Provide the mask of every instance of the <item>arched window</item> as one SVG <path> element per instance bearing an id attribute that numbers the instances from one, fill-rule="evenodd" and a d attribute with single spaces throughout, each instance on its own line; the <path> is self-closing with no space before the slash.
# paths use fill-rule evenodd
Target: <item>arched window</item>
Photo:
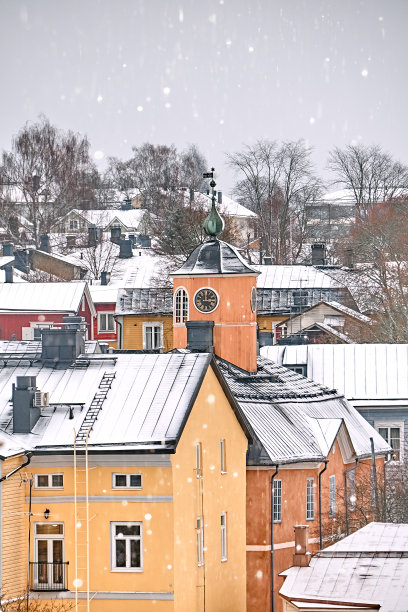
<path id="1" fill-rule="evenodd" d="M 185 289 L 180 288 L 175 292 L 174 313 L 174 323 L 183 323 L 187 321 L 188 317 L 188 295 Z"/>

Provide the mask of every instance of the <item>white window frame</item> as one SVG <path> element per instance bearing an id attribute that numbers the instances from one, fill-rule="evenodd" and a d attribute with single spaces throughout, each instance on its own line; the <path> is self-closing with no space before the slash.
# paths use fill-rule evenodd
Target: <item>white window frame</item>
<path id="1" fill-rule="evenodd" d="M 202 474 L 202 446 L 201 442 L 197 442 L 195 447 L 196 459 L 196 475 L 198 479 Z"/>
<path id="2" fill-rule="evenodd" d="M 221 562 L 225 562 L 228 560 L 227 537 L 227 512 L 222 512 L 220 516 L 221 544 Z"/>
<path id="3" fill-rule="evenodd" d="M 225 474 L 227 473 L 226 452 L 226 440 L 221 438 L 220 443 L 220 462 L 221 474 Z"/>
<path id="4" fill-rule="evenodd" d="M 336 488 L 335 475 L 330 475 L 329 478 L 329 517 L 331 518 L 335 517 L 336 513 Z"/>
<path id="5" fill-rule="evenodd" d="M 196 534 L 197 556 L 197 565 L 200 567 L 204 565 L 204 545 L 203 522 L 203 518 L 204 517 L 200 516 L 196 518 Z"/>
<path id="6" fill-rule="evenodd" d="M 110 523 L 111 529 L 111 572 L 134 572 L 138 573 L 143 572 L 143 523 L 139 521 L 119 521 Z M 140 567 L 132 567 L 127 564 L 126 567 L 116 567 L 116 544 L 117 539 L 126 539 L 126 551 L 127 563 L 130 562 L 130 541 L 135 540 L 140 542 Z M 116 526 L 140 526 L 140 536 L 125 536 L 122 538 L 117 538 L 116 533 Z"/>
<path id="7" fill-rule="evenodd" d="M 122 472 L 118 473 L 114 472 L 116 473 L 112 473 L 112 489 L 119 490 L 141 490 L 143 485 L 142 473 L 124 473 Z M 126 485 L 122 486 L 115 484 L 116 476 L 126 476 Z M 131 480 L 131 476 L 139 476 L 141 482 L 140 486 L 133 486 L 130 484 Z"/>
<path id="8" fill-rule="evenodd" d="M 399 440 L 400 444 L 400 450 L 399 448 L 400 458 L 398 459 L 393 459 L 391 452 L 391 462 L 395 464 L 400 464 L 404 459 L 404 421 L 375 421 L 374 426 L 377 432 L 381 429 L 388 429 L 388 443 L 391 447 L 390 441 L 390 430 L 397 427 L 400 431 L 400 436 Z"/>
<path id="9" fill-rule="evenodd" d="M 315 519 L 315 504 L 314 477 L 308 477 L 306 483 L 306 520 L 311 521 Z"/>
<path id="10" fill-rule="evenodd" d="M 39 490 L 63 490 L 64 488 L 64 474 L 59 472 L 57 473 L 38 473 L 34 474 L 34 489 Z M 52 483 L 52 477 L 54 476 L 61 476 L 63 481 L 63 482 L 62 486 L 53 486 Z M 48 484 L 49 485 L 45 486 L 38 485 L 38 479 L 39 475 L 41 477 L 48 477 Z"/>
<path id="11" fill-rule="evenodd" d="M 157 321 L 151 321 L 147 322 L 143 322 L 142 326 L 143 340 L 143 349 L 146 350 L 156 350 L 162 348 L 164 343 L 163 338 L 163 322 Z M 156 327 L 160 328 L 160 346 L 156 347 L 152 347 L 151 349 L 147 349 L 146 334 L 146 330 L 149 326 L 150 327 L 154 328 Z M 154 330 L 153 333 L 152 338 L 154 338 Z"/>
<path id="12" fill-rule="evenodd" d="M 98 311 L 98 334 L 111 333 L 116 333 L 116 323 L 114 318 L 115 312 L 113 311 Z M 105 321 L 108 322 L 109 320 L 109 315 L 112 315 L 113 325 L 113 329 L 102 329 L 101 326 L 101 318 L 106 317 Z"/>
<path id="13" fill-rule="evenodd" d="M 173 303 L 174 310 L 174 315 L 173 320 L 174 324 L 179 325 L 184 325 L 188 319 L 189 315 L 189 298 L 187 290 L 183 287 L 178 287 L 174 294 L 174 305 Z"/>
<path id="14" fill-rule="evenodd" d="M 273 482 L 272 498 L 273 506 L 272 510 L 273 518 L 273 523 L 280 523 L 282 520 L 282 479 L 274 479 Z"/>

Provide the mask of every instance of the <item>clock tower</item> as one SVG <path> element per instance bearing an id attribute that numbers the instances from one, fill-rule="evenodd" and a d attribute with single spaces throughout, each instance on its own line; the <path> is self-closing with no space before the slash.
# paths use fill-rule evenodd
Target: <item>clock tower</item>
<path id="1" fill-rule="evenodd" d="M 257 328 L 256 305 L 256 280 L 259 273 L 248 265 L 234 247 L 218 239 L 218 235 L 223 231 L 224 223 L 215 206 L 214 188 L 211 211 L 203 225 L 208 239 L 193 251 L 181 268 L 172 274 L 174 282 L 173 330 L 174 348 L 187 348 L 187 321 L 206 321 L 213 322 L 213 341 L 214 351 L 217 356 L 230 362 L 248 372 L 257 372 Z M 212 180 L 210 184 L 213 189 L 216 183 Z"/>

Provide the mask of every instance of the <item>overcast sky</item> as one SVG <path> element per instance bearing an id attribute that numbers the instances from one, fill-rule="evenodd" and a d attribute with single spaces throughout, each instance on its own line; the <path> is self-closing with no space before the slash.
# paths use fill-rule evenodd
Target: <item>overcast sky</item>
<path id="1" fill-rule="evenodd" d="M 377 143 L 403 162 L 408 163 L 407 112 L 408 0 L 0 0 L 0 46 L 1 78 L 0 149 L 10 149 L 12 136 L 28 121 L 34 121 L 43 112 L 58 127 L 88 134 L 94 156 L 101 168 L 107 155 L 130 158 L 132 146 L 148 141 L 157 144 L 175 144 L 179 150 L 195 142 L 216 170 L 218 188 L 230 194 L 235 179 L 225 164 L 225 155 L 261 138 L 281 140 L 305 139 L 314 149 L 314 160 L 319 173 L 327 177 L 325 166 L 329 149 L 352 142 Z"/>

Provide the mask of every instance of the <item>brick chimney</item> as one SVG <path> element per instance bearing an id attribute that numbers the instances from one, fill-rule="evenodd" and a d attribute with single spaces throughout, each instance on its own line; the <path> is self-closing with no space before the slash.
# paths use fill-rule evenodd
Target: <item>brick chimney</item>
<path id="1" fill-rule="evenodd" d="M 295 553 L 293 556 L 293 565 L 299 567 L 305 567 L 309 566 L 311 554 L 308 549 L 308 535 L 309 525 L 294 525 L 295 537 Z"/>

